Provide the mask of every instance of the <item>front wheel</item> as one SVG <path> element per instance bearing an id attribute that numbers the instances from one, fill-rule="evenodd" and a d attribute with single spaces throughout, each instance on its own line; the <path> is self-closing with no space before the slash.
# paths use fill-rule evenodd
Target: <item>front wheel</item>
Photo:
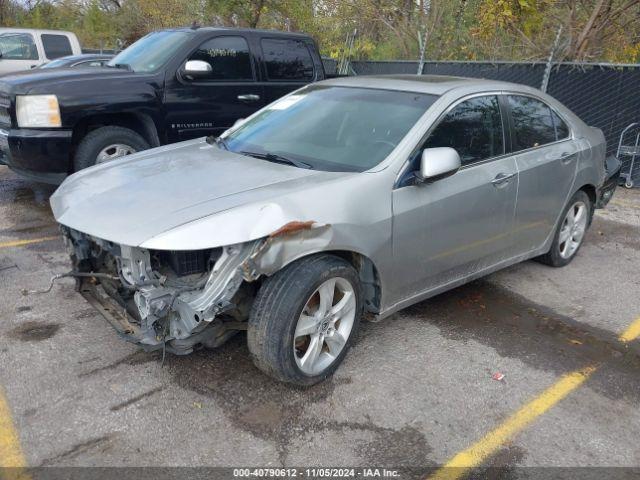
<path id="1" fill-rule="evenodd" d="M 537 259 L 544 264 L 556 267 L 561 267 L 566 265 L 571 262 L 578 252 L 582 244 L 587 229 L 593 214 L 593 205 L 589 197 L 584 191 L 580 190 L 569 201 L 562 214 L 562 219 L 556 230 L 552 244 L 549 252 Z"/>
<path id="2" fill-rule="evenodd" d="M 357 272 L 347 261 L 333 255 L 321 254 L 302 259 L 293 263 L 265 280 L 256 297 L 249 322 L 247 337 L 249 349 L 256 366 L 268 374 L 282 381 L 302 385 L 311 385 L 323 380 L 333 373 L 342 361 L 357 332 L 362 312 L 361 288 Z"/>
<path id="3" fill-rule="evenodd" d="M 103 163 L 134 153 L 150 148 L 149 144 L 138 134 L 130 129 L 116 126 L 105 126 L 92 131 L 85 136 L 78 146 L 74 159 L 74 171 L 78 171 L 85 168 L 98 164 Z"/>

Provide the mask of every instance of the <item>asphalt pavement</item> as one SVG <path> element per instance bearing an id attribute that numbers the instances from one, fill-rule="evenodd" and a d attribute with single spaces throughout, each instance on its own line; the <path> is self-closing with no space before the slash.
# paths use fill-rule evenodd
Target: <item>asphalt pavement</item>
<path id="1" fill-rule="evenodd" d="M 0 401 L 4 391 L 6 419 L 0 418 L 0 465 L 10 465 L 10 453 L 28 466 L 294 466 L 414 467 L 422 475 L 432 474 L 437 466 L 467 464 L 478 470 L 497 467 L 517 478 L 530 467 L 590 466 L 609 467 L 640 467 L 640 340 L 640 221 L 640 191 L 619 189 L 607 210 L 597 212 L 581 252 L 569 266 L 558 270 L 530 261 L 510 268 L 411 307 L 379 323 L 365 323 L 356 344 L 332 379 L 306 390 L 281 384 L 261 374 L 251 363 L 243 334 L 215 351 L 202 350 L 185 357 L 167 356 L 163 365 L 160 353 L 146 353 L 119 339 L 110 326 L 75 292 L 71 280 L 61 280 L 49 294 L 23 296 L 21 289 L 45 289 L 52 275 L 68 269 L 67 257 L 47 203 L 53 189 L 22 180 L 3 166 L 0 171 Z"/>

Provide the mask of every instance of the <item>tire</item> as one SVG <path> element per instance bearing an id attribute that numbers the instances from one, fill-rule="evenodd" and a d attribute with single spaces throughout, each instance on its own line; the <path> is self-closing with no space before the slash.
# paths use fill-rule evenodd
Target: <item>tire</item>
<path id="1" fill-rule="evenodd" d="M 249 351 L 256 366 L 265 373 L 281 381 L 304 386 L 313 385 L 325 379 L 333 373 L 342 361 L 357 334 L 362 314 L 362 292 L 358 274 L 348 262 L 334 255 L 320 254 L 301 259 L 289 265 L 264 281 L 255 299 L 249 321 L 247 337 Z M 333 298 L 332 306 L 344 305 L 337 315 L 340 319 L 319 313 L 331 290 Z M 314 331 L 306 336 L 306 331 Z M 331 289 L 332 281 L 336 285 Z"/>
<path id="2" fill-rule="evenodd" d="M 586 231 L 590 225 L 594 210 L 592 201 L 584 191 L 579 190 L 572 197 L 562 212 L 561 219 L 556 229 L 550 250 L 545 254 L 536 259 L 544 264 L 555 267 L 562 267 L 570 263 L 577 254 L 583 242 Z M 569 212 L 573 210 L 575 219 L 575 213 L 580 206 L 584 207 L 579 221 L 572 225 L 570 219 Z M 565 240 L 565 233 L 569 227 L 569 237 Z M 580 229 L 582 234 L 577 235 Z"/>
<path id="3" fill-rule="evenodd" d="M 74 171 L 78 171 L 96 164 L 98 159 L 99 154 L 109 146 L 119 146 L 128 147 L 132 153 L 148 149 L 150 146 L 140 135 L 130 129 L 116 126 L 105 126 L 92 131 L 85 136 L 79 144 L 74 157 Z M 118 158 L 114 156 L 111 158 Z"/>

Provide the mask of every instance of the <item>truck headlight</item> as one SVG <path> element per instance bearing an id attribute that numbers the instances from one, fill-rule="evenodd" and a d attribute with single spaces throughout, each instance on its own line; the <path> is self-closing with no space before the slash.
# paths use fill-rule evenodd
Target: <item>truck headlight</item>
<path id="1" fill-rule="evenodd" d="M 17 96 L 16 105 L 16 114 L 18 126 L 24 128 L 57 127 L 61 127 L 61 119 L 58 101 L 56 95 L 25 95 L 23 96 Z"/>

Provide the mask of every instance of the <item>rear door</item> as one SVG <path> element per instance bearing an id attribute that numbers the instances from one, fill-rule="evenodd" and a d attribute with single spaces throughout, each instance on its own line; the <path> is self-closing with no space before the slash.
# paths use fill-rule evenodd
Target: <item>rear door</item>
<path id="1" fill-rule="evenodd" d="M 292 91 L 314 81 L 319 73 L 319 66 L 315 65 L 312 53 L 313 45 L 301 38 L 293 38 L 259 37 L 258 41 L 262 59 L 261 64 L 262 74 L 266 104 L 270 103 Z"/>
<path id="2" fill-rule="evenodd" d="M 393 221 L 394 281 L 395 295 L 402 298 L 444 286 L 501 262 L 510 256 L 513 246 L 512 232 L 518 182 L 515 158 L 505 154 L 505 136 L 503 119 L 497 95 L 483 95 L 466 100 L 453 107 L 434 128 L 413 159 L 413 169 L 417 169 L 423 148 L 448 147 L 455 148 L 461 158 L 462 168 L 452 176 L 429 183 L 400 184 L 393 192 Z"/>
<path id="3" fill-rule="evenodd" d="M 189 60 L 199 60 L 211 64 L 211 71 L 207 77 L 191 80 L 182 75 L 180 69 L 173 78 L 167 79 L 164 104 L 165 104 L 168 139 L 170 143 L 210 135 L 218 135 L 233 125 L 236 120 L 249 116 L 264 105 L 262 86 L 257 81 L 256 62 L 246 36 L 229 32 L 229 34 L 218 35 L 205 40 L 183 60 L 182 66 Z"/>
<path id="4" fill-rule="evenodd" d="M 36 42 L 32 34 L 28 33 L 7 32 L 0 34 L 0 70 L 0 74 L 2 74 L 24 70 L 28 70 L 35 67 L 41 63 L 39 54 Z"/>
<path id="5" fill-rule="evenodd" d="M 516 213 L 515 237 L 518 253 L 525 253 L 540 247 L 554 229 L 557 220 L 570 195 L 577 169 L 579 150 L 567 124 L 552 108 L 539 99 L 530 96 L 518 95 L 507 95 L 506 100 L 510 116 L 513 144 L 513 148 L 520 177 Z"/>

